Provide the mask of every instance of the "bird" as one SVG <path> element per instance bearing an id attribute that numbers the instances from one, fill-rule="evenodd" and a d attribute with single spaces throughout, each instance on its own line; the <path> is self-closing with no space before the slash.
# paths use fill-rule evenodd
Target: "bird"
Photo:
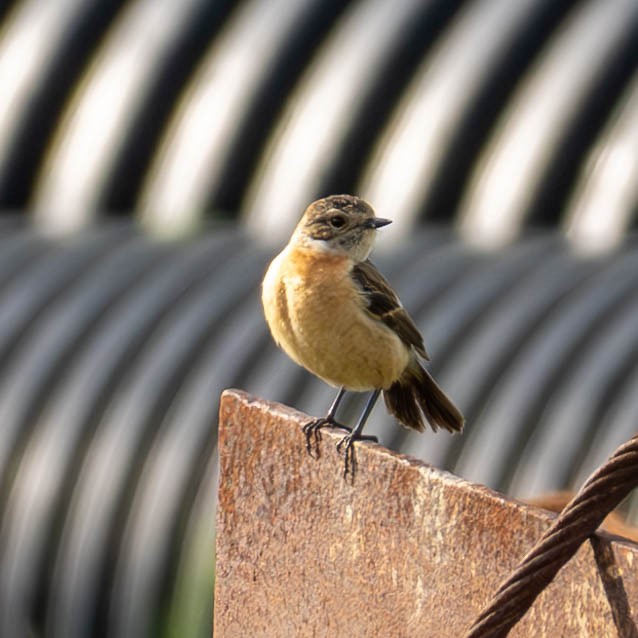
<path id="1" fill-rule="evenodd" d="M 390 224 L 391 220 L 377 217 L 371 205 L 355 195 L 329 195 L 313 202 L 305 210 L 288 243 L 269 265 L 263 278 L 261 296 L 266 323 L 276 344 L 296 363 L 339 391 L 326 415 L 310 421 L 303 426 L 308 452 L 312 455 L 311 440 L 314 434 L 317 447 L 321 428 L 328 426 L 345 428 L 349 433 L 338 442 L 337 449 L 345 455 L 344 476 L 355 473 L 356 461 L 353 444 L 360 439 L 377 439 L 363 435 L 364 426 L 381 393 L 387 409 L 404 427 L 423 432 L 427 423 L 435 431 L 440 428 L 459 433 L 464 427 L 464 416 L 423 365 L 429 358 L 422 335 L 390 285 L 369 259 L 378 229 Z M 356 426 L 351 428 L 336 421 L 337 410 L 346 392 L 371 392 Z"/>

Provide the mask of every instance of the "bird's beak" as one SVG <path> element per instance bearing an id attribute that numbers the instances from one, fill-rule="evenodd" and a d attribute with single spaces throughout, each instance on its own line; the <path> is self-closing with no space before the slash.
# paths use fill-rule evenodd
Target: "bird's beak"
<path id="1" fill-rule="evenodd" d="M 368 227 L 373 228 L 377 229 L 392 223 L 392 220 L 381 218 L 376 218 L 376 217 L 369 220 L 368 221 Z"/>

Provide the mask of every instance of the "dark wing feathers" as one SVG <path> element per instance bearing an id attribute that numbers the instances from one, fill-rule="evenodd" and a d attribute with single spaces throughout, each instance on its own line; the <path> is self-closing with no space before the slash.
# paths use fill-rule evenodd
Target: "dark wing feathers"
<path id="1" fill-rule="evenodd" d="M 352 278 L 358 286 L 363 294 L 368 312 L 375 318 L 381 321 L 395 332 L 406 345 L 413 347 L 419 355 L 425 359 L 429 359 L 420 332 L 409 315 L 402 306 L 398 298 L 388 283 L 371 262 L 367 260 L 354 265 L 352 272 Z"/>

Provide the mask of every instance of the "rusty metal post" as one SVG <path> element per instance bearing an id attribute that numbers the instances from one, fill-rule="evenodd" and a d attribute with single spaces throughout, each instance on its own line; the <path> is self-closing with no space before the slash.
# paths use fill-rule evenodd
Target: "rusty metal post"
<path id="1" fill-rule="evenodd" d="M 357 444 L 358 472 L 353 484 L 342 478 L 343 462 L 334 447 L 342 434 L 337 430 L 324 430 L 318 461 L 307 455 L 301 426 L 309 417 L 282 405 L 266 402 L 236 390 L 225 391 L 220 408 L 220 471 L 215 608 L 215 634 L 218 638 L 292 636 L 333 636 L 461 637 L 501 581 L 511 572 L 552 521 L 552 515 L 365 441 Z M 610 550 L 594 552 L 586 542 L 538 599 L 510 635 L 524 637 L 616 637 L 618 609 L 622 608 L 630 623 L 638 621 L 638 546 L 600 534 L 596 539 Z M 602 579 L 606 573 L 622 579 L 622 588 L 612 588 Z"/>

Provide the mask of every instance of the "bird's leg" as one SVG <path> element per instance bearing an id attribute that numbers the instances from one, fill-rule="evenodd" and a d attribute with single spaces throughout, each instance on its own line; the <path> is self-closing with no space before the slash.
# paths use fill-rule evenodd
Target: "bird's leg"
<path id="1" fill-rule="evenodd" d="M 318 443 L 321 437 L 320 428 L 328 425 L 332 426 L 345 427 L 335 421 L 335 416 L 338 408 L 346 392 L 345 388 L 341 387 L 338 393 L 330 407 L 326 416 L 320 418 L 314 419 L 303 426 L 303 431 L 306 438 L 306 449 L 312 457 L 312 448 L 311 439 L 314 434 L 315 448 L 317 452 L 317 459 L 319 455 Z"/>
<path id="2" fill-rule="evenodd" d="M 362 435 L 363 428 L 380 394 L 380 390 L 376 389 L 370 396 L 366 404 L 363 412 L 355 428 L 336 445 L 339 452 L 345 450 L 345 456 L 344 479 L 350 473 L 353 479 L 356 471 L 356 461 L 355 452 L 353 444 L 357 440 L 365 439 L 377 441 L 376 437 Z"/>

